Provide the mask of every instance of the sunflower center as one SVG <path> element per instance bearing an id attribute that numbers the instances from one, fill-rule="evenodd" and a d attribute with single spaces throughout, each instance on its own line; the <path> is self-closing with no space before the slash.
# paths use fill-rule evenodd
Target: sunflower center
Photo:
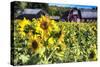
<path id="1" fill-rule="evenodd" d="M 38 48 L 38 44 L 37 41 L 34 40 L 32 43 L 32 48 L 37 49 Z"/>
<path id="2" fill-rule="evenodd" d="M 47 22 L 42 22 L 40 26 L 41 28 L 45 30 L 46 29 L 48 29 L 48 25 Z"/>

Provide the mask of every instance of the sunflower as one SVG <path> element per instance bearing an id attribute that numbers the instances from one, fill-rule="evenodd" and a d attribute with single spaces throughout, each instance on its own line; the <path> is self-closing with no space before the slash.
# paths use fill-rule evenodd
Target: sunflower
<path id="1" fill-rule="evenodd" d="M 57 46 L 53 44 L 55 44 L 55 39 L 52 37 L 51 36 L 48 40 L 48 44 L 47 48 L 51 48 L 55 46 Z"/>
<path id="2" fill-rule="evenodd" d="M 97 60 L 97 49 L 96 44 L 92 44 L 88 50 L 89 52 L 89 59 L 93 61 L 94 59 L 94 61 Z"/>
<path id="3" fill-rule="evenodd" d="M 54 44 L 55 41 L 53 37 L 50 37 L 48 40 L 49 45 L 50 44 Z"/>
<path id="4" fill-rule="evenodd" d="M 28 48 L 32 49 L 33 54 L 34 53 L 38 53 L 43 54 L 45 48 L 44 47 L 40 40 L 38 35 L 31 35 L 29 38 L 29 42 L 28 40 L 29 44 L 28 42 Z"/>
<path id="5" fill-rule="evenodd" d="M 46 40 L 48 36 L 49 37 L 51 32 L 55 29 L 57 28 L 58 28 L 54 20 L 50 20 L 50 18 L 46 16 L 41 16 L 41 18 L 39 18 L 38 22 L 36 24 L 36 32 L 42 33 L 41 34 L 43 38 L 44 39 L 45 38 Z M 59 29 L 57 29 L 57 30 L 58 30 Z"/>
<path id="6" fill-rule="evenodd" d="M 65 36 L 64 26 L 61 31 L 61 34 L 59 38 L 58 39 L 58 45 L 60 46 L 62 50 L 66 50 L 66 45 L 64 41 L 64 36 L 65 38 L 64 34 Z"/>
<path id="7" fill-rule="evenodd" d="M 61 33 L 58 39 L 59 44 L 60 43 L 64 41 L 64 38 L 65 32 L 62 28 L 61 31 Z"/>
<path id="8" fill-rule="evenodd" d="M 26 25 L 30 25 L 30 21 L 25 18 L 24 19 L 19 22 L 18 21 L 19 29 L 18 27 L 19 33 L 23 36 L 25 36 L 25 34 L 24 30 Z"/>

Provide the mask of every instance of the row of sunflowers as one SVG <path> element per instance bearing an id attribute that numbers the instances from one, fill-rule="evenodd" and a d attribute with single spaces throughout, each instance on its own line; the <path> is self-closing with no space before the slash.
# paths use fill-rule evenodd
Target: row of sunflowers
<path id="1" fill-rule="evenodd" d="M 35 19 L 33 18 L 31 21 L 25 18 L 22 20 L 19 19 L 15 20 L 14 21 L 14 33 L 13 31 L 14 37 L 14 42 L 12 44 L 12 50 L 15 50 L 11 53 L 12 58 L 11 59 L 13 64 L 16 65 L 40 64 L 44 64 L 61 63 L 74 62 L 91 61 L 96 61 L 97 59 L 97 43 L 96 45 L 97 39 L 97 33 L 96 22 L 88 23 L 81 23 L 71 22 L 73 23 L 68 22 L 64 22 L 60 21 L 58 22 L 50 19 L 49 17 L 45 16 L 41 16 L 41 18 Z"/>

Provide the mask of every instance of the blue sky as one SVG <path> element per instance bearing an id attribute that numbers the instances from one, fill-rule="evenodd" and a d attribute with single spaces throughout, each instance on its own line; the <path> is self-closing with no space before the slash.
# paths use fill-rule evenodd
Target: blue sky
<path id="1" fill-rule="evenodd" d="M 64 7 L 74 7 L 81 8 L 85 8 L 90 9 L 88 8 L 92 9 L 90 8 L 96 8 L 96 6 L 86 5 L 78 5 L 66 4 L 61 4 L 49 3 L 49 6 L 53 6 Z"/>

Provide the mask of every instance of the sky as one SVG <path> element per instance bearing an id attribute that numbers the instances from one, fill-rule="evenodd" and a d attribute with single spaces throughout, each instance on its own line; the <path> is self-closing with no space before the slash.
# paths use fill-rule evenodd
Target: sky
<path id="1" fill-rule="evenodd" d="M 82 8 L 91 9 L 92 8 L 96 8 L 96 6 L 86 5 L 80 5 L 68 4 L 61 4 L 49 3 L 49 6 L 53 6 L 64 7 L 69 7 L 74 8 L 72 7 Z"/>

